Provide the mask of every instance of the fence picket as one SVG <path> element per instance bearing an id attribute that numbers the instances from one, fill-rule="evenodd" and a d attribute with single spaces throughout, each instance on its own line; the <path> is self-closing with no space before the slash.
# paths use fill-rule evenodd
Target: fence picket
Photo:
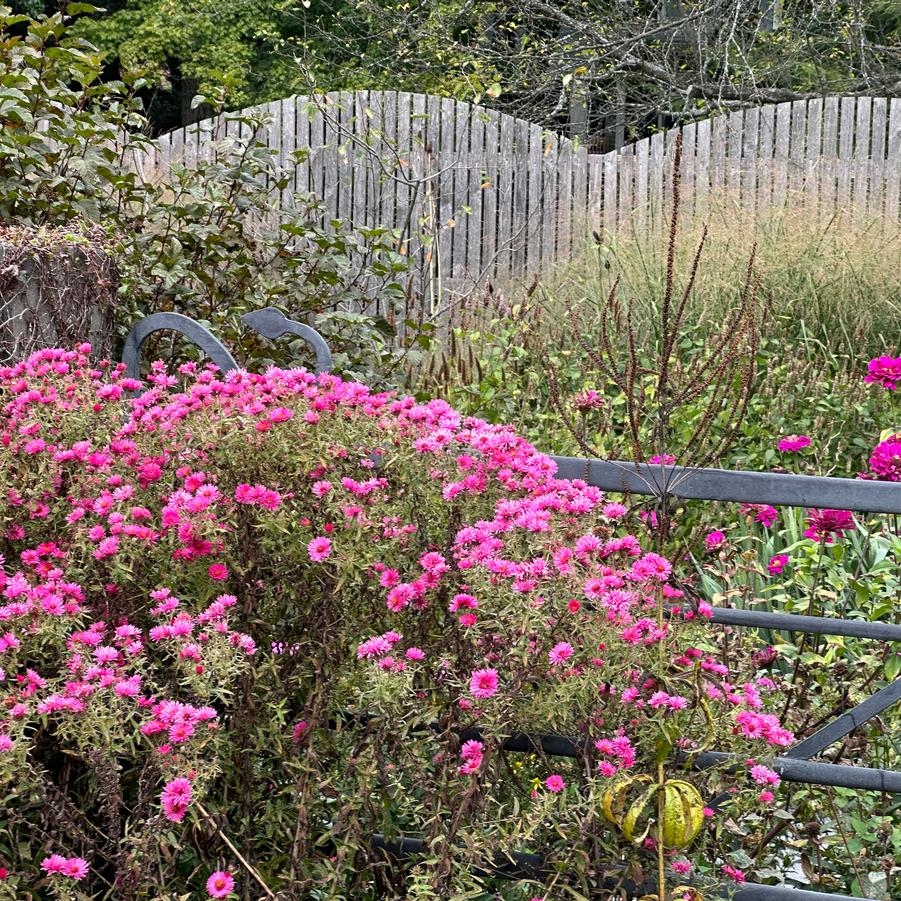
<path id="1" fill-rule="evenodd" d="M 789 154 L 788 185 L 788 202 L 793 203 L 798 200 L 804 187 L 804 165 L 806 146 L 806 105 L 804 101 L 791 103 L 791 128 Z"/>
<path id="2" fill-rule="evenodd" d="M 872 103 L 872 128 L 869 164 L 870 170 L 870 192 L 867 210 L 868 214 L 875 217 L 881 217 L 884 213 L 886 141 L 888 125 L 888 103 L 885 97 L 875 97 Z"/>
<path id="3" fill-rule="evenodd" d="M 745 111 L 742 144 L 741 175 L 740 173 L 742 203 L 753 212 L 757 205 L 757 151 L 759 128 L 759 109 L 749 109 Z"/>
<path id="4" fill-rule="evenodd" d="M 832 96 L 825 99 L 823 113 L 822 144 L 822 163 L 819 181 L 819 192 L 820 202 L 826 210 L 835 207 L 837 195 L 836 191 L 837 163 L 839 152 L 838 145 L 839 123 L 840 119 L 839 108 L 839 97 Z"/>
<path id="5" fill-rule="evenodd" d="M 776 115 L 776 142 L 774 156 L 776 162 L 774 176 L 774 203 L 779 203 L 784 205 L 787 201 L 787 194 L 789 182 L 789 169 L 790 165 L 789 150 L 791 135 L 791 103 L 784 103 L 777 106 Z"/>
<path id="6" fill-rule="evenodd" d="M 529 148 L 529 122 L 516 118 L 514 127 L 513 168 L 514 193 L 513 197 L 512 236 L 513 245 L 512 264 L 515 271 L 519 272 L 525 268 L 526 250 L 528 239 L 528 170 Z"/>
<path id="7" fill-rule="evenodd" d="M 892 98 L 890 104 L 890 111 L 888 133 L 888 148 L 885 167 L 886 176 L 885 181 L 885 209 L 887 217 L 892 221 L 897 221 L 901 216 L 899 205 L 901 198 L 901 98 Z"/>
<path id="8" fill-rule="evenodd" d="M 871 106 L 871 97 L 858 97 L 856 107 L 856 118 L 854 132 L 854 204 L 856 212 L 866 213 L 869 183 L 869 165 Z"/>
<path id="9" fill-rule="evenodd" d="M 480 108 L 473 106 L 470 113 L 469 124 L 470 145 L 469 154 L 470 165 L 469 178 L 469 192 L 468 205 L 471 209 L 467 224 L 467 277 L 476 281 L 480 278 L 482 270 L 482 248 L 484 192 L 482 188 L 485 165 L 485 120 Z"/>
<path id="10" fill-rule="evenodd" d="M 775 121 L 775 105 L 768 105 L 760 109 L 758 134 L 757 183 L 756 191 L 758 208 L 767 209 L 772 201 L 772 196 L 774 173 Z"/>
<path id="11" fill-rule="evenodd" d="M 702 119 L 697 124 L 696 137 L 694 193 L 695 197 L 695 214 L 702 217 L 706 217 L 708 210 L 708 200 L 710 191 L 711 131 L 711 123 L 709 119 Z M 652 168 L 654 164 L 652 159 Z"/>
<path id="12" fill-rule="evenodd" d="M 803 176 L 806 201 L 812 210 L 816 211 L 819 207 L 819 170 L 822 157 L 821 143 L 822 139 L 822 124 L 823 102 L 821 98 L 815 98 L 808 101 L 807 110 L 805 169 Z"/>
<path id="13" fill-rule="evenodd" d="M 840 106 L 839 147 L 837 166 L 836 198 L 838 206 L 844 209 L 850 207 L 851 199 L 851 178 L 853 162 L 853 150 L 855 114 L 855 97 L 843 97 Z"/>
<path id="14" fill-rule="evenodd" d="M 543 262 L 542 249 L 542 220 L 544 204 L 544 187 L 542 181 L 542 128 L 538 125 L 530 124 L 528 134 L 528 208 L 526 226 L 528 232 L 527 255 L 526 264 L 529 271 L 533 273 L 540 270 Z"/>
<path id="15" fill-rule="evenodd" d="M 499 164 L 499 114 L 494 110 L 485 110 L 484 151 L 484 181 L 481 190 L 483 201 L 483 226 L 482 271 L 490 278 L 496 277 L 498 273 L 496 253 L 497 247 L 498 184 Z"/>

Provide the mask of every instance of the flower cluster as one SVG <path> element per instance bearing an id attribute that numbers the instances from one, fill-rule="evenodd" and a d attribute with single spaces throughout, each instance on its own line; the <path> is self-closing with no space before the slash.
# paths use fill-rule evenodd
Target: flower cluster
<path id="1" fill-rule="evenodd" d="M 226 766 L 251 800 L 262 772 L 271 795 L 290 785 L 290 810 L 304 812 L 283 844 L 319 848 L 324 823 L 344 822 L 355 836 L 379 831 L 366 804 L 337 812 L 331 783 L 368 766 L 396 801 L 403 829 L 438 821 L 449 806 L 459 804 L 461 826 L 478 834 L 502 821 L 513 830 L 520 804 L 532 803 L 491 752 L 503 737 L 529 730 L 584 738 L 586 772 L 603 787 L 617 773 L 648 768 L 665 742 L 675 757 L 718 739 L 756 756 L 791 743 L 792 735 L 766 707 L 776 685 L 734 656 L 727 665 L 709 648 L 708 603 L 689 603 L 673 577 L 673 564 L 630 532 L 626 508 L 583 480 L 558 480 L 555 464 L 508 427 L 463 417 L 443 401 L 418 402 L 301 369 L 227 374 L 189 364 L 176 373 L 154 363 L 141 395 L 119 366 L 94 366 L 84 349 L 43 351 L 1 373 L 0 459 L 9 479 L 0 503 L 8 559 L 0 568 L 0 659 L 8 698 L 0 716 L 0 771 L 26 783 L 33 758 L 55 742 L 87 760 L 128 758 L 132 781 L 152 779 L 145 806 L 170 829 L 188 823 Z M 562 770 L 543 779 L 563 819 L 584 817 L 582 788 Z M 348 719 L 367 723 L 349 759 L 320 753 L 319 736 Z M 818 537 L 851 528 L 831 510 L 809 524 Z M 227 897 L 235 883 L 225 870 L 214 872 L 205 886 L 212 897 Z M 422 771 L 403 772 L 403 760 L 426 760 L 435 791 L 422 791 Z M 69 859 L 49 858 L 56 874 L 92 879 Z M 488 780 L 462 778 L 489 773 L 507 792 L 466 794 Z M 251 737 L 248 709 L 273 712 Z M 220 807 L 240 803 L 225 789 L 215 800 Z M 304 862 L 326 879 L 331 862 Z M 316 778 L 296 778 L 299 759 Z M 270 872 L 294 870 L 283 857 Z M 460 731 L 479 734 L 459 747 Z M 240 810 L 228 820 L 242 829 Z M 753 513 L 770 521 L 770 507 Z M 145 841 L 157 837 L 145 822 Z"/>
<path id="2" fill-rule="evenodd" d="M 870 360 L 867 365 L 867 375 L 863 378 L 867 383 L 876 384 L 887 390 L 895 390 L 901 381 L 901 357 L 892 357 L 887 354 Z"/>

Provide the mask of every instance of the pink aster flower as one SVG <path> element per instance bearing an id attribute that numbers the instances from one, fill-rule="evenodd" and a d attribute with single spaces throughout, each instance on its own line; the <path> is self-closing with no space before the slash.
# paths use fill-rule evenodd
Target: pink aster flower
<path id="1" fill-rule="evenodd" d="M 779 775 L 771 769 L 762 765 L 753 765 L 750 770 L 750 774 L 753 780 L 759 785 L 770 785 L 775 786 L 779 785 L 781 780 Z"/>
<path id="2" fill-rule="evenodd" d="M 50 874 L 58 873 L 62 874 L 67 863 L 67 859 L 61 855 L 57 854 L 53 854 L 41 861 L 41 869 Z"/>
<path id="3" fill-rule="evenodd" d="M 216 871 L 211 874 L 206 883 L 206 890 L 209 897 L 219 899 L 226 898 L 234 889 L 235 884 L 233 876 L 228 871 Z"/>
<path id="4" fill-rule="evenodd" d="M 89 871 L 89 865 L 86 860 L 80 857 L 73 857 L 66 860 L 63 870 L 63 874 L 77 881 L 79 881 L 85 877 Z"/>
<path id="5" fill-rule="evenodd" d="M 221 563 L 214 563 L 209 566 L 208 573 L 211 579 L 218 581 L 224 581 L 228 579 L 229 572 L 227 566 Z"/>
<path id="6" fill-rule="evenodd" d="M 182 777 L 178 777 L 166 784 L 160 796 L 164 814 L 171 822 L 182 822 L 193 797 L 192 788 L 189 779 Z"/>
<path id="7" fill-rule="evenodd" d="M 490 698 L 497 692 L 499 682 L 497 670 L 493 668 L 486 668 L 473 671 L 471 675 L 469 691 L 475 698 L 485 699 Z"/>
<path id="8" fill-rule="evenodd" d="M 552 774 L 545 779 L 544 784 L 548 791 L 555 793 L 559 793 L 565 789 L 565 782 L 561 776 L 557 774 Z"/>
<path id="9" fill-rule="evenodd" d="M 326 559 L 331 555 L 332 549 L 332 545 L 330 540 L 323 536 L 315 538 L 309 542 L 307 548 L 310 559 L 314 562 L 320 562 Z"/>
<path id="10" fill-rule="evenodd" d="M 868 361 L 868 374 L 864 377 L 865 382 L 879 385 L 887 390 L 895 390 L 901 379 L 901 357 L 893 357 L 885 355 Z"/>
<path id="11" fill-rule="evenodd" d="M 811 440 L 808 436 L 791 434 L 779 440 L 777 447 L 779 451 L 784 453 L 797 452 L 811 445 Z"/>
<path id="12" fill-rule="evenodd" d="M 722 866 L 722 872 L 736 883 L 744 883 L 746 880 L 745 874 L 740 870 L 730 865 L 727 864 Z"/>
<path id="13" fill-rule="evenodd" d="M 566 642 L 559 642 L 549 651 L 548 656 L 549 662 L 552 667 L 560 666 L 573 656 L 574 652 L 572 645 Z"/>

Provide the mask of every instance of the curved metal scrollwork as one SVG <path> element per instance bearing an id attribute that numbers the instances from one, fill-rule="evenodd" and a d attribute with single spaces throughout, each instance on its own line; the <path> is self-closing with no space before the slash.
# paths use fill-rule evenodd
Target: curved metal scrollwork
<path id="1" fill-rule="evenodd" d="M 312 327 L 287 318 L 277 308 L 270 307 L 244 314 L 241 318 L 243 322 L 265 337 L 275 339 L 286 333 L 297 335 L 310 344 L 316 354 L 316 365 L 315 369 L 316 373 L 330 372 L 333 366 L 331 351 L 323 337 Z"/>
<path id="2" fill-rule="evenodd" d="M 127 377 L 140 378 L 141 349 L 146 340 L 154 333 L 165 330 L 177 332 L 197 345 L 223 373 L 239 368 L 234 358 L 224 345 L 203 326 L 189 317 L 178 313 L 164 312 L 152 314 L 140 321 L 127 336 L 121 360 L 126 364 Z M 252 329 L 265 337 L 273 339 L 287 333 L 297 335 L 310 344 L 316 355 L 316 373 L 331 372 L 333 361 L 329 347 L 321 335 L 308 325 L 288 319 L 276 308 L 270 307 L 242 315 L 242 321 Z"/>

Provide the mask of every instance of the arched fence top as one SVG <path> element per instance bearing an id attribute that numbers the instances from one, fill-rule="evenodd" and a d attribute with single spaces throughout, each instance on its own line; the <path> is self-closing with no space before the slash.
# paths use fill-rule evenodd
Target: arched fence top
<path id="1" fill-rule="evenodd" d="M 411 267 L 412 287 L 400 319 L 417 318 L 440 282 L 447 306 L 484 283 L 531 275 L 582 253 L 590 231 L 609 234 L 659 229 L 671 205 L 676 136 L 682 135 L 681 208 L 686 217 L 706 218 L 721 207 L 739 206 L 751 216 L 765 218 L 792 206 L 825 218 L 843 212 L 862 221 L 893 224 L 901 221 L 901 98 L 824 96 L 720 113 L 667 129 L 605 153 L 596 153 L 554 130 L 486 107 L 421 93 L 363 90 L 294 96 L 192 124 L 159 137 L 135 162 L 141 177 L 151 181 L 178 163 L 190 168 L 221 153 L 220 139 L 255 140 L 269 148 L 288 182 L 271 183 L 270 217 L 295 205 L 297 195 L 317 197 L 324 229 L 341 220 L 360 228 L 384 228 L 399 235 L 398 246 Z M 253 131 L 248 118 L 267 119 Z"/>

